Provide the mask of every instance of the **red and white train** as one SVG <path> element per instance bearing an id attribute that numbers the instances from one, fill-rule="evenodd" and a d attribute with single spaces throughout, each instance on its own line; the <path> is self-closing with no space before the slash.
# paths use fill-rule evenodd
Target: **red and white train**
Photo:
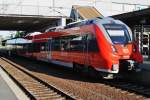
<path id="1" fill-rule="evenodd" d="M 142 63 L 143 61 L 142 55 L 140 53 L 136 44 L 133 40 L 131 31 L 127 25 L 126 25 L 122 22 L 118 20 L 115 20 L 111 18 L 97 18 L 89 20 L 73 23 L 68 25 L 62 28 L 56 28 L 58 27 L 48 29 L 45 33 L 43 33 L 35 35 L 27 35 L 26 37 L 22 38 L 7 40 L 6 43 L 6 47 L 9 48 L 9 53 L 15 53 L 19 55 L 31 58 L 35 58 L 35 59 L 62 65 L 65 66 L 71 67 L 76 71 L 86 71 L 92 75 L 97 73 L 101 75 L 106 78 L 113 77 L 113 75 L 117 75 L 120 72 L 126 72 L 135 70 L 139 69 L 138 65 Z"/>

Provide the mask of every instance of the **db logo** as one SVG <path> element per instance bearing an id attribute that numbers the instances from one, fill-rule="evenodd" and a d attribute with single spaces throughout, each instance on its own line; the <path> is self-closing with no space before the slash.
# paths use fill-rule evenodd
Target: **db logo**
<path id="1" fill-rule="evenodd" d="M 129 50 L 127 49 L 123 49 L 124 54 L 125 53 L 129 53 Z"/>

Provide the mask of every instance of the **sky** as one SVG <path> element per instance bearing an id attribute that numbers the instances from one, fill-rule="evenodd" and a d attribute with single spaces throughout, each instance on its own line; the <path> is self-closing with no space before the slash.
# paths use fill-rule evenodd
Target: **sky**
<path id="1" fill-rule="evenodd" d="M 71 9 L 72 5 L 86 5 L 95 6 L 104 16 L 108 16 L 116 14 L 125 12 L 132 11 L 136 9 L 139 9 L 139 7 L 143 8 L 146 6 L 140 6 L 143 5 L 150 5 L 150 0 L 4 0 L 0 0 L 0 14 L 15 14 L 36 15 L 50 15 L 48 16 L 55 15 L 60 15 L 60 11 L 62 16 L 63 15 L 69 16 Z M 8 31 L 9 32 L 4 31 L 0 31 L 0 35 L 4 35 L 4 36 L 12 34 L 12 32 Z M 120 4 L 119 3 L 120 3 L 130 3 L 134 5 Z M 54 10 L 52 7 L 55 7 L 55 12 Z M 118 4 L 116 3 L 117 2 L 118 2 Z M 142 5 L 137 5 L 140 4 Z M 54 1 L 54 3 L 52 2 Z"/>

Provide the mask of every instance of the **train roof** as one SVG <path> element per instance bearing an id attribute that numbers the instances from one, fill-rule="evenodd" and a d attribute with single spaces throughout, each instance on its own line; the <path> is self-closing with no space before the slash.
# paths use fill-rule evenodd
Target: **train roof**
<path id="1" fill-rule="evenodd" d="M 63 26 L 57 26 L 55 27 L 51 27 L 45 30 L 45 32 L 54 32 L 58 29 L 63 29 L 65 27 Z"/>
<path id="2" fill-rule="evenodd" d="M 106 19 L 111 20 L 114 18 L 103 18 L 100 17 L 96 18 L 88 20 L 84 20 L 76 22 L 75 22 L 68 24 L 64 27 L 60 26 L 57 27 L 53 27 L 48 29 L 47 30 L 45 33 L 32 35 L 33 36 L 27 36 L 26 38 L 35 40 L 34 39 L 46 38 L 44 39 L 51 37 L 55 37 L 60 36 L 67 35 L 67 32 L 64 32 L 63 29 L 67 29 L 75 27 L 79 27 L 85 25 L 93 24 L 94 23 L 98 20 L 103 20 L 101 19 L 108 20 Z M 58 30 L 59 29 L 61 30 Z"/>
<path id="3" fill-rule="evenodd" d="M 93 24 L 100 20 L 105 20 L 103 21 L 109 20 L 107 21 L 114 20 L 113 18 L 109 17 L 104 17 L 106 18 L 101 17 L 97 17 L 93 19 L 84 20 L 71 23 L 67 24 L 64 28 L 65 29 L 75 27 L 79 27 L 85 25 Z"/>
<path id="4" fill-rule="evenodd" d="M 6 41 L 6 44 L 10 45 L 17 44 L 23 44 L 32 43 L 32 41 L 24 38 L 17 38 L 13 39 L 10 39 Z"/>
<path id="5" fill-rule="evenodd" d="M 45 39 L 46 40 L 52 37 L 64 36 L 65 35 L 70 34 L 66 31 L 68 30 L 64 31 L 63 29 L 67 29 L 71 28 L 70 29 L 74 27 L 80 27 L 80 26 L 93 24 L 100 20 L 101 21 L 108 22 L 108 23 L 114 20 L 113 18 L 108 18 L 110 17 L 106 18 L 98 18 L 100 17 L 88 20 L 83 20 L 78 22 L 74 22 L 69 24 L 64 27 L 60 26 L 56 27 L 53 27 L 46 30 L 48 31 L 43 33 L 39 32 L 36 32 L 30 33 L 23 38 L 10 39 L 6 40 L 6 44 L 20 44 L 29 43 L 37 41 L 41 39 Z M 53 30 L 55 29 L 55 31 L 51 31 Z"/>
<path id="6" fill-rule="evenodd" d="M 33 32 L 26 35 L 27 36 L 35 36 L 33 35 L 43 34 L 40 32 Z"/>
<path id="7" fill-rule="evenodd" d="M 31 35 L 28 35 L 24 38 L 31 40 L 42 39 L 40 38 L 47 39 L 48 38 L 60 36 L 67 35 L 67 32 L 63 31 L 63 29 L 67 29 L 75 27 L 79 27 L 84 25 L 88 25 L 96 23 L 98 20 L 105 21 L 111 22 L 110 21 L 115 19 L 111 18 L 98 18 L 100 17 L 88 20 L 83 20 L 78 22 L 74 22 L 69 24 L 64 27 L 60 26 L 56 27 L 54 27 L 47 29 L 47 32 L 41 33 L 36 34 L 36 31 L 35 33 Z"/>

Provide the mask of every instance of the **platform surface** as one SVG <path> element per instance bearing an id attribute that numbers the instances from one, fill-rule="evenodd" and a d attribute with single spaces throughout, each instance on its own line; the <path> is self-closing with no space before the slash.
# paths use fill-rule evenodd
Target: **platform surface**
<path id="1" fill-rule="evenodd" d="M 0 100 L 18 100 L 14 93 L 12 91 L 4 80 L 1 76 L 0 74 Z"/>

